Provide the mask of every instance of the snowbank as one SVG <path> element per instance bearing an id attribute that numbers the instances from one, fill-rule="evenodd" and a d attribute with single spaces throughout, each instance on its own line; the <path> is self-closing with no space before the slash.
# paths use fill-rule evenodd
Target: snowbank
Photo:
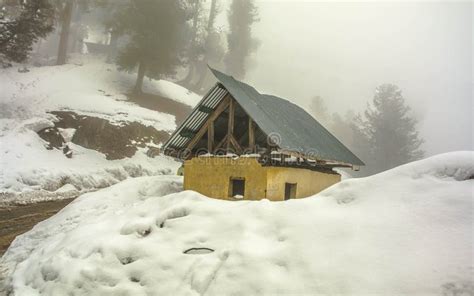
<path id="1" fill-rule="evenodd" d="M 128 177 L 175 173 L 179 164 L 166 157 L 147 158 L 144 151 L 137 152 L 134 157 L 120 160 L 108 161 L 103 154 L 70 143 L 66 143 L 73 151 L 73 159 L 67 159 L 60 150 L 45 150 L 46 143 L 35 133 L 45 128 L 53 126 L 56 118 L 47 111 L 70 110 L 81 115 L 87 115 L 105 119 L 113 124 L 120 125 L 126 122 L 138 122 L 146 126 L 151 126 L 158 130 L 170 132 L 176 128 L 175 116 L 150 110 L 128 102 L 125 95 L 134 84 L 135 75 L 117 71 L 114 65 L 107 64 L 95 58 L 84 56 L 76 58 L 73 64 L 61 66 L 30 67 L 28 73 L 19 73 L 16 67 L 0 70 L 1 93 L 0 98 L 0 203 L 13 201 L 26 202 L 61 198 L 61 192 L 54 192 L 64 185 L 69 184 L 80 190 L 93 190 L 114 184 Z M 193 106 L 199 100 L 199 96 L 171 82 L 145 79 L 144 89 Z M 74 130 L 61 130 L 67 142 L 71 140 Z"/>
<path id="2" fill-rule="evenodd" d="M 109 186 L 130 177 L 167 174 L 175 174 L 180 164 L 166 156 L 147 157 L 145 149 L 138 150 L 132 158 L 126 158 L 118 160 L 107 160 L 104 154 L 74 144 L 70 142 L 67 143 L 73 152 L 73 158 L 66 158 L 61 150 L 54 149 L 50 150 L 45 149 L 46 142 L 40 138 L 33 127 L 27 127 L 23 124 L 0 136 L 1 143 L 0 150 L 0 164 L 2 171 L 0 178 L 0 190 L 1 194 L 0 203 L 17 202 L 32 202 L 62 198 L 56 190 L 66 184 L 70 184 L 78 190 L 92 190 Z"/>
<path id="3" fill-rule="evenodd" d="M 83 195 L 57 214 L 16 239 L 0 262 L 5 278 L 5 291 L 11 289 L 18 295 L 258 295 L 292 294 L 327 295 L 457 295 L 473 293 L 473 196 L 474 152 L 458 152 L 441 155 L 402 166 L 381 174 L 361 179 L 348 179 L 313 197 L 285 202 L 253 201 L 230 202 L 210 199 L 192 191 L 180 192 L 181 178 L 168 176 L 131 179 L 98 192 Z"/>

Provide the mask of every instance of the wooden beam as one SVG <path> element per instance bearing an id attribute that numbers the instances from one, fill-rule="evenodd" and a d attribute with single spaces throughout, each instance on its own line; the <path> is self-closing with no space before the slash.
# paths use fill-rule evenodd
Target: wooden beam
<path id="1" fill-rule="evenodd" d="M 227 142 L 226 147 L 227 151 L 230 149 L 231 141 L 233 133 L 234 127 L 235 108 L 235 104 L 233 99 L 231 97 L 229 104 L 229 114 L 228 119 Z"/>
<path id="2" fill-rule="evenodd" d="M 210 121 L 212 122 L 209 122 L 207 133 L 208 139 L 208 153 L 212 153 L 214 144 L 214 121 Z"/>
<path id="3" fill-rule="evenodd" d="M 202 137 L 207 131 L 208 125 L 212 122 L 229 106 L 230 98 L 229 96 L 226 96 L 219 104 L 215 110 L 208 118 L 194 137 L 189 143 L 185 149 L 192 150 Z"/>
<path id="4" fill-rule="evenodd" d="M 242 154 L 242 148 L 233 135 L 228 135 L 230 143 L 233 145 L 236 150 L 236 151 L 238 154 Z"/>
<path id="5" fill-rule="evenodd" d="M 219 149 L 224 145 L 225 142 L 226 144 L 227 138 L 228 136 L 226 135 L 216 146 L 214 149 L 214 153 L 215 152 Z"/>
<path id="6" fill-rule="evenodd" d="M 252 119 L 249 115 L 248 129 L 249 141 L 248 140 L 250 151 L 251 149 L 252 153 L 255 153 L 255 127 Z"/>

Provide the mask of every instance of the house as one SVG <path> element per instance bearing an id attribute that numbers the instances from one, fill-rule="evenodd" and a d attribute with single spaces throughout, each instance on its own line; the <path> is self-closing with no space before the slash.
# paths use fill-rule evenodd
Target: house
<path id="1" fill-rule="evenodd" d="M 274 201 L 305 197 L 315 194 L 339 181 L 342 177 L 332 169 L 338 167 L 349 167 L 355 169 L 365 164 L 338 140 L 315 119 L 300 107 L 284 99 L 270 95 L 261 94 L 251 86 L 236 80 L 232 77 L 211 68 L 218 82 L 203 98 L 163 146 L 164 154 L 184 160 L 184 190 L 193 190 L 214 198 L 234 200 L 238 199 L 255 200 L 266 198 Z"/>

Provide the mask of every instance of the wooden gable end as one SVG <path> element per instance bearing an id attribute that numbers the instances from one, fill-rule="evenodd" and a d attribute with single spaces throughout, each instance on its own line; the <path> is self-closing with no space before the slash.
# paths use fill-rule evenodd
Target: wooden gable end
<path id="1" fill-rule="evenodd" d="M 229 93 L 217 106 L 214 110 L 210 112 L 208 117 L 200 129 L 194 132 L 193 131 L 181 130 L 182 136 L 189 136 L 191 139 L 185 149 L 189 152 L 188 159 L 198 154 L 210 153 L 215 154 L 234 153 L 238 155 L 252 153 L 256 152 L 258 139 L 256 137 L 258 134 L 262 146 L 266 146 L 266 136 L 262 135 L 262 131 L 256 132 L 259 128 L 254 121 L 243 109 Z"/>

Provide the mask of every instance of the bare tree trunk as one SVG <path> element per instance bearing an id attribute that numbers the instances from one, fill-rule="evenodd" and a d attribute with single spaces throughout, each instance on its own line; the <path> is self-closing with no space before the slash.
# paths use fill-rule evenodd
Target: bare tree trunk
<path id="1" fill-rule="evenodd" d="M 67 54 L 69 34 L 72 16 L 73 8 L 73 0 L 68 0 L 65 6 L 62 17 L 62 21 L 60 37 L 59 44 L 57 60 L 57 65 L 62 65 L 66 63 L 67 59 Z"/>
<path id="2" fill-rule="evenodd" d="M 217 13 L 217 8 L 216 4 L 217 0 L 212 0 L 211 6 L 210 13 L 208 21 L 207 30 L 208 36 L 213 29 L 214 24 Z"/>
<path id="3" fill-rule="evenodd" d="M 189 63 L 187 76 L 181 81 L 181 85 L 185 87 L 190 87 L 191 83 L 194 78 L 195 71 L 195 65 L 197 62 L 197 58 L 195 50 L 195 45 L 197 41 L 196 39 L 197 37 L 198 23 L 199 17 L 200 1 L 202 0 L 198 0 L 194 1 L 194 8 L 193 6 L 194 12 L 192 30 L 190 50 L 189 59 L 188 63 Z"/>
<path id="4" fill-rule="evenodd" d="M 142 61 L 139 62 L 137 77 L 136 83 L 134 89 L 134 93 L 137 94 L 141 94 L 142 92 L 143 82 L 146 71 L 146 64 Z"/>
<path id="5" fill-rule="evenodd" d="M 108 63 L 112 63 L 116 57 L 117 55 L 117 46 L 119 35 L 113 29 L 110 36 L 110 42 L 108 46 L 108 50 L 106 62 Z"/>
<path id="6" fill-rule="evenodd" d="M 194 86 L 194 90 L 200 93 L 201 90 L 207 75 L 207 62 L 208 64 L 207 50 L 209 50 L 210 44 L 209 37 L 213 31 L 214 29 L 214 24 L 217 13 L 217 0 L 212 0 L 211 5 L 210 13 L 209 15 L 207 27 L 207 35 L 205 45 L 205 51 L 203 60 L 200 62 L 200 66 L 197 72 L 201 75 L 200 76 L 198 80 Z"/>

